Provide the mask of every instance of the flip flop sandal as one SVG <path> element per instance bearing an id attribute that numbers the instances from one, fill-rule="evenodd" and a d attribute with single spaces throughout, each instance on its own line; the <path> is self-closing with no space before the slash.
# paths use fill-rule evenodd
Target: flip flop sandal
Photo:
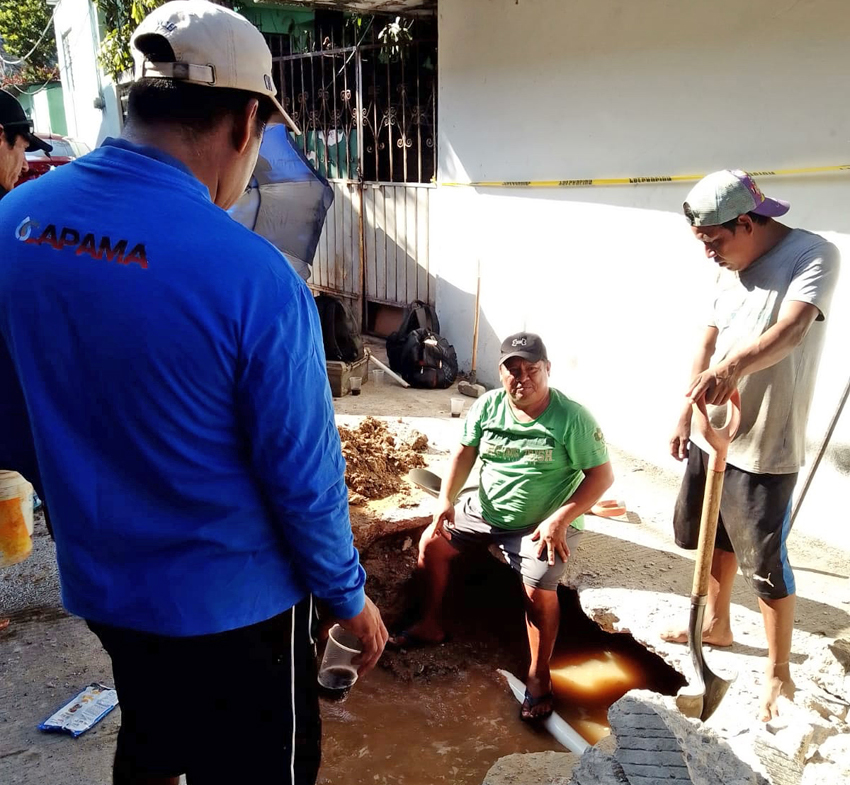
<path id="1" fill-rule="evenodd" d="M 523 722 L 534 723 L 544 720 L 551 716 L 554 710 L 554 693 L 550 686 L 549 692 L 543 695 L 537 697 L 531 696 L 526 688 L 524 699 L 520 709 L 520 718 Z M 548 701 L 550 704 L 548 711 L 533 715 L 528 715 L 527 712 Z"/>
<path id="2" fill-rule="evenodd" d="M 616 500 L 602 500 L 592 507 L 590 511 L 594 516 L 606 518 L 624 516 L 627 511 L 626 505 L 624 501 Z"/>

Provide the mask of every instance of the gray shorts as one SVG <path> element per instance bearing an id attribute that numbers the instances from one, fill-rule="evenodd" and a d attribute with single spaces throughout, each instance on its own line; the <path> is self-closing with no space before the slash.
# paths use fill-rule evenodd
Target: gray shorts
<path id="1" fill-rule="evenodd" d="M 512 568 L 520 574 L 524 585 L 545 590 L 556 590 L 566 569 L 566 564 L 556 552 L 554 565 L 548 565 L 548 549 L 544 549 L 541 558 L 535 554 L 540 542 L 532 542 L 531 537 L 537 525 L 517 530 L 507 530 L 492 526 L 482 517 L 477 492 L 460 499 L 455 509 L 455 525 L 446 529 L 451 533 L 450 543 L 458 550 L 473 547 L 486 547 L 492 544 L 497 545 Z M 571 553 L 578 545 L 583 532 L 570 525 L 566 540 Z"/>

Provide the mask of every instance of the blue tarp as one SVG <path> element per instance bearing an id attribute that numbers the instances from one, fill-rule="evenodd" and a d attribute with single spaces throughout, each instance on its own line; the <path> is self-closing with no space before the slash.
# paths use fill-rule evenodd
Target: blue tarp
<path id="1" fill-rule="evenodd" d="M 285 126 L 275 125 L 266 130 L 253 176 L 245 195 L 228 211 L 234 219 L 272 242 L 288 259 L 294 268 L 305 280 L 309 278 L 312 263 L 327 213 L 333 201 L 333 191 L 327 180 L 317 173 L 293 142 Z"/>

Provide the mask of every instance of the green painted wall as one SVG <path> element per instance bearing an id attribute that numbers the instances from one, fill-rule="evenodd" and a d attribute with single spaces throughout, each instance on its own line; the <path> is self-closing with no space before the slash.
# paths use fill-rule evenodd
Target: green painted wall
<path id="1" fill-rule="evenodd" d="M 67 127 L 61 82 L 49 83 L 42 91 L 31 87 L 20 93 L 16 92 L 16 96 L 23 107 L 28 117 L 33 118 L 35 122 L 36 130 L 63 135 L 67 135 Z M 49 128 L 45 117 L 34 116 L 34 107 L 37 94 L 46 93 L 48 111 L 49 115 Z"/>
<path id="2" fill-rule="evenodd" d="M 55 133 L 62 135 L 68 135 L 64 104 L 63 93 L 61 83 L 49 85 L 47 94 L 49 112 L 51 123 Z"/>
<path id="3" fill-rule="evenodd" d="M 238 6 L 237 10 L 259 28 L 263 33 L 296 35 L 305 27 L 312 29 L 314 12 L 309 9 L 296 8 L 252 3 Z"/>

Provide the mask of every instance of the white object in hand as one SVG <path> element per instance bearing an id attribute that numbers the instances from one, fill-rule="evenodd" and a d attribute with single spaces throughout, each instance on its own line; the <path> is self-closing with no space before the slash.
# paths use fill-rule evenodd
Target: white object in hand
<path id="1" fill-rule="evenodd" d="M 352 686 L 357 680 L 358 676 L 356 667 L 352 664 L 355 657 L 361 653 L 362 645 L 356 636 L 338 624 L 331 628 L 323 657 L 318 674 L 318 681 L 321 686 L 331 690 L 343 690 Z"/>

